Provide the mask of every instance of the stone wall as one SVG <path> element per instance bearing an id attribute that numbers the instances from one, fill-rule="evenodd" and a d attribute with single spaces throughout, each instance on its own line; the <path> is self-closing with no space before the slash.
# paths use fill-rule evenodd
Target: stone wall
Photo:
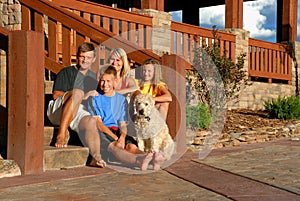
<path id="1" fill-rule="evenodd" d="M 264 101 L 270 100 L 273 98 L 277 99 L 276 98 L 280 96 L 288 96 L 295 95 L 295 86 L 284 84 L 277 84 L 273 83 L 271 84 L 267 83 L 255 82 L 250 82 L 250 86 L 244 86 L 242 89 L 238 98 L 229 102 L 228 105 L 228 109 L 237 109 L 239 108 L 255 110 L 264 110 Z"/>
<path id="2" fill-rule="evenodd" d="M 16 0 L 0 0 L 0 26 L 3 27 L 7 28 L 9 30 L 20 30 L 21 28 L 21 4 Z M 6 79 L 7 75 L 6 73 L 7 55 L 5 51 L 4 50 L 0 50 L 0 106 L 6 107 L 6 84 L 7 80 Z"/>
<path id="3" fill-rule="evenodd" d="M 21 5 L 18 0 L 0 0 L 0 14 L 1 12 L 0 19 L 0 24 L 1 26 L 6 28 L 9 30 L 20 30 L 21 28 Z"/>

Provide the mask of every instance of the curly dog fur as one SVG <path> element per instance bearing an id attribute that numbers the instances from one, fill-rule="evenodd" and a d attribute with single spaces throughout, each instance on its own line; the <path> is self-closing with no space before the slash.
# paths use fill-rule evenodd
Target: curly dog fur
<path id="1" fill-rule="evenodd" d="M 159 112 L 155 106 L 155 102 L 151 95 L 145 94 L 139 94 L 133 99 L 134 115 L 133 120 L 139 149 L 140 149 L 146 152 L 158 152 L 160 149 L 164 154 L 166 159 L 169 160 L 174 152 L 174 142 L 171 137 L 169 133 L 169 129 L 165 121 L 161 116 Z"/>

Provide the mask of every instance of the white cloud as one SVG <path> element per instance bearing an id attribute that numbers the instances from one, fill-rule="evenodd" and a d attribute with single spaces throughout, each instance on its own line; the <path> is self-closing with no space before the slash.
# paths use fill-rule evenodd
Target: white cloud
<path id="1" fill-rule="evenodd" d="M 276 33 L 276 29 L 265 28 L 265 24 L 268 16 L 262 14 L 262 10 L 269 6 L 275 6 L 275 0 L 258 0 L 251 2 L 245 2 L 243 5 L 244 10 L 243 15 L 243 29 L 250 31 L 250 37 L 259 38 L 265 38 L 274 37 Z M 220 28 L 225 26 L 225 5 L 217 6 L 203 8 L 200 9 L 200 25 L 203 24 L 211 25 L 216 25 Z"/>
<path id="2" fill-rule="evenodd" d="M 200 8 L 200 25 L 203 24 L 207 24 L 212 25 L 210 26 L 216 25 L 219 27 L 224 27 L 225 25 L 225 6 L 223 5 L 219 5 L 221 6 L 215 6 L 204 8 Z"/>
<path id="3" fill-rule="evenodd" d="M 243 12 L 244 16 L 243 23 L 243 28 L 246 30 L 250 31 L 250 37 L 259 38 L 266 38 L 275 37 L 276 33 L 276 30 L 274 29 L 265 28 L 267 18 L 268 17 L 262 14 L 262 10 L 266 8 L 268 6 L 275 6 L 275 0 L 257 0 L 259 1 L 248 2 L 244 3 L 243 8 L 244 6 Z"/>

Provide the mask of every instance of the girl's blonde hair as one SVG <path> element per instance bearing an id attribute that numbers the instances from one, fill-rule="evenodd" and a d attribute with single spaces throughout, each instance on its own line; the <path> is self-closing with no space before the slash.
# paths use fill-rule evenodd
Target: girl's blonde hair
<path id="1" fill-rule="evenodd" d="M 110 55 L 109 58 L 110 59 L 112 55 L 115 55 L 121 59 L 123 63 L 123 66 L 121 70 L 120 76 L 123 77 L 129 76 L 130 66 L 129 64 L 127 55 L 124 49 L 120 48 L 116 48 L 112 49 L 109 55 Z"/>
<path id="2" fill-rule="evenodd" d="M 148 59 L 144 61 L 142 65 L 142 71 L 144 70 L 144 66 L 150 64 L 152 64 L 154 68 L 154 75 L 151 81 L 152 83 L 156 85 L 162 81 L 162 75 L 161 66 L 157 60 L 152 59 Z M 144 82 L 144 78 L 142 76 L 142 83 Z"/>

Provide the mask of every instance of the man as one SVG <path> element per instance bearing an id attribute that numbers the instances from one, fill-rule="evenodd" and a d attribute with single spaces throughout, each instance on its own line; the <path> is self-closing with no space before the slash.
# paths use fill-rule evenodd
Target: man
<path id="1" fill-rule="evenodd" d="M 95 89 L 97 85 L 96 74 L 90 70 L 92 65 L 95 61 L 96 57 L 96 50 L 93 44 L 85 42 L 79 46 L 77 52 L 77 64 L 74 66 L 69 66 L 62 69 L 57 75 L 54 83 L 53 90 L 53 100 L 50 101 L 48 106 L 47 115 L 50 121 L 55 125 L 59 125 L 58 135 L 56 139 L 55 146 L 59 148 L 67 147 L 66 133 L 69 126 L 73 130 L 77 132 L 81 130 L 94 129 L 98 127 L 89 125 L 91 118 L 89 112 L 85 111 L 81 103 L 84 97 L 84 94 Z"/>

